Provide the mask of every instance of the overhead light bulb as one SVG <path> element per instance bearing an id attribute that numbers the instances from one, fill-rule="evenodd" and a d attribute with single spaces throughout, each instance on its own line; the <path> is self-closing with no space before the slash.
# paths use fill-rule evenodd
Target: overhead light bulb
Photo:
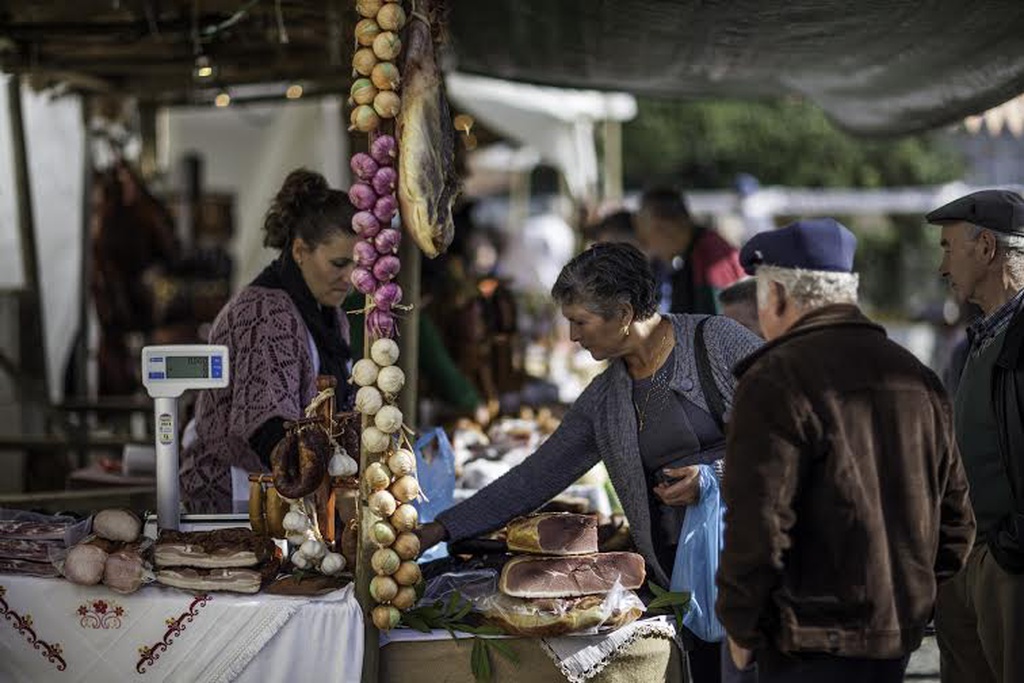
<path id="1" fill-rule="evenodd" d="M 231 101 L 231 97 L 226 91 L 222 91 L 216 95 L 214 102 L 215 106 L 219 108 L 223 108 L 229 106 Z"/>
<path id="2" fill-rule="evenodd" d="M 196 57 L 194 68 L 194 74 L 197 79 L 206 79 L 212 77 L 214 74 L 214 69 L 210 60 L 206 55 L 200 55 Z"/>
<path id="3" fill-rule="evenodd" d="M 298 84 L 291 84 L 287 89 L 285 94 L 287 99 L 298 99 L 302 97 L 303 93 L 303 87 Z"/>

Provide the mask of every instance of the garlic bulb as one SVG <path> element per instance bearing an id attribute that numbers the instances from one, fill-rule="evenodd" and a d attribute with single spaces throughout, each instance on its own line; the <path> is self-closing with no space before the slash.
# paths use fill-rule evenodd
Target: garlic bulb
<path id="1" fill-rule="evenodd" d="M 395 364 L 399 357 L 399 348 L 397 343 L 391 338 L 381 338 L 374 342 L 371 347 L 370 354 L 371 359 L 378 365 L 382 367 L 390 366 Z"/>
<path id="2" fill-rule="evenodd" d="M 392 574 L 393 578 L 400 586 L 413 586 L 421 579 L 422 574 L 418 564 L 413 561 L 403 561 L 397 569 Z"/>
<path id="3" fill-rule="evenodd" d="M 391 482 L 391 474 L 385 465 L 379 462 L 373 462 L 368 465 L 364 474 L 363 479 L 369 491 L 373 492 L 382 490 L 388 488 Z"/>
<path id="4" fill-rule="evenodd" d="M 307 569 L 310 565 L 310 559 L 299 551 L 296 551 L 291 557 L 291 561 L 294 566 L 299 569 Z"/>
<path id="5" fill-rule="evenodd" d="M 390 518 L 395 512 L 397 507 L 397 503 L 391 493 L 386 490 L 381 490 L 370 495 L 368 499 L 368 504 L 371 510 L 381 518 Z"/>
<path id="6" fill-rule="evenodd" d="M 339 448 L 335 452 L 328 464 L 328 472 L 331 477 L 345 477 L 354 476 L 358 471 L 358 463 L 343 448 Z"/>
<path id="7" fill-rule="evenodd" d="M 295 532 L 289 533 L 286 537 L 286 539 L 290 545 L 298 547 L 305 543 L 307 539 L 307 535 L 304 530 L 303 532 Z"/>
<path id="8" fill-rule="evenodd" d="M 391 440 L 390 436 L 374 426 L 368 426 L 363 431 L 361 437 L 361 441 L 364 448 L 371 453 L 381 453 L 386 451 L 390 444 Z"/>
<path id="9" fill-rule="evenodd" d="M 383 575 L 373 576 L 370 582 L 369 591 L 372 598 L 378 603 L 385 603 L 391 601 L 398 593 L 399 587 L 395 580 L 389 576 Z"/>
<path id="10" fill-rule="evenodd" d="M 399 503 L 407 503 L 419 497 L 420 493 L 420 488 L 417 479 L 411 475 L 407 475 L 397 479 L 390 488 L 392 494 Z"/>
<path id="11" fill-rule="evenodd" d="M 363 386 L 357 391 L 355 399 L 355 407 L 360 413 L 371 416 L 376 414 L 383 405 L 383 398 L 379 390 L 373 386 Z"/>
<path id="12" fill-rule="evenodd" d="M 388 405 L 380 408 L 376 414 L 374 420 L 375 426 L 381 431 L 387 434 L 395 433 L 401 429 L 403 421 L 403 416 L 400 410 L 394 406 Z"/>
<path id="13" fill-rule="evenodd" d="M 401 564 L 400 558 L 394 551 L 389 548 L 382 548 L 375 551 L 371 557 L 371 566 L 375 573 L 379 575 L 390 575 L 395 573 Z"/>
<path id="14" fill-rule="evenodd" d="M 283 526 L 286 531 L 293 532 L 304 532 L 309 526 L 309 520 L 303 513 L 295 511 L 290 511 L 285 516 L 283 520 Z"/>
<path id="15" fill-rule="evenodd" d="M 393 395 L 397 394 L 404 386 L 405 378 L 403 371 L 397 366 L 392 365 L 379 370 L 376 379 L 377 386 L 386 394 Z"/>
<path id="16" fill-rule="evenodd" d="M 415 507 L 408 503 L 403 503 L 395 509 L 389 520 L 393 527 L 400 532 L 407 531 L 411 531 L 416 528 L 418 520 L 418 513 Z M 394 496 L 389 495 L 393 501 Z"/>
<path id="17" fill-rule="evenodd" d="M 328 552 L 320 562 L 320 572 L 329 576 L 335 575 L 343 571 L 346 565 L 346 561 L 344 556 L 338 553 Z"/>
<path id="18" fill-rule="evenodd" d="M 318 560 L 326 554 L 326 548 L 325 544 L 317 540 L 311 539 L 304 542 L 298 552 L 311 560 Z"/>
<path id="19" fill-rule="evenodd" d="M 378 378 L 379 370 L 378 366 L 371 359 L 363 358 L 358 361 L 353 365 L 352 372 L 352 378 L 355 383 L 360 386 L 368 386 L 373 385 Z"/>
<path id="20" fill-rule="evenodd" d="M 416 464 L 415 455 L 410 451 L 406 449 L 399 449 L 389 457 L 387 464 L 390 470 L 394 476 L 400 477 L 414 473 L 416 468 Z"/>

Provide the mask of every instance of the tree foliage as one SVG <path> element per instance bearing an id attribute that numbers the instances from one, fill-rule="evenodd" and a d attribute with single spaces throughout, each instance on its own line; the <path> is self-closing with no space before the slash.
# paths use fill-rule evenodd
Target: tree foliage
<path id="1" fill-rule="evenodd" d="M 810 187 L 877 187 L 943 183 L 959 178 L 963 170 L 963 160 L 935 134 L 883 140 L 856 138 L 836 128 L 819 108 L 797 97 L 766 101 L 715 100 L 682 102 L 640 98 L 638 116 L 623 127 L 624 172 L 628 186 L 639 187 L 665 181 L 685 189 L 731 188 L 738 173 L 752 174 L 762 184 Z"/>

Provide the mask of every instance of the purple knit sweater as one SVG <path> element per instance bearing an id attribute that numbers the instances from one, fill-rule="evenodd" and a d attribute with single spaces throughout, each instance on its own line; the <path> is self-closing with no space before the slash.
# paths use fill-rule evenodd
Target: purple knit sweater
<path id="1" fill-rule="evenodd" d="M 196 404 L 195 425 L 198 438 L 184 452 L 180 474 L 181 499 L 190 513 L 230 513 L 232 498 L 230 467 L 235 466 L 251 472 L 264 471 L 263 465 L 247 441 L 270 418 L 297 419 L 315 394 L 316 367 L 319 361 L 312 354 L 315 346 L 296 306 L 285 291 L 249 285 L 235 295 L 218 315 L 212 327 L 209 343 L 226 345 L 229 350 L 231 381 L 228 388 L 202 391 Z M 339 308 L 342 337 L 349 338 L 348 321 Z"/>

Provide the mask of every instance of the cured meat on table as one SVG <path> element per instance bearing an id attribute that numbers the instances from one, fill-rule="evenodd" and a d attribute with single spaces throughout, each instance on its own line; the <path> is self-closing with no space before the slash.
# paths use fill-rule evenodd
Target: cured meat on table
<path id="1" fill-rule="evenodd" d="M 512 521 L 507 526 L 507 539 L 508 549 L 513 552 L 560 556 L 565 555 L 592 554 L 598 552 L 597 518 L 595 516 L 566 513 L 542 513 Z"/>
<path id="2" fill-rule="evenodd" d="M 273 541 L 266 537 L 258 536 L 248 529 L 230 528 L 198 532 L 186 532 L 162 530 L 154 550 L 155 563 L 158 567 L 231 568 L 254 567 L 274 557 L 275 547 Z"/>
<path id="3" fill-rule="evenodd" d="M 586 555 L 558 557 L 518 556 L 508 561 L 503 568 L 499 582 L 499 590 L 509 596 L 527 598 L 573 597 L 607 593 L 618 583 L 623 589 L 632 590 L 642 587 L 645 576 L 645 562 L 641 555 L 627 552 L 614 552 Z"/>

